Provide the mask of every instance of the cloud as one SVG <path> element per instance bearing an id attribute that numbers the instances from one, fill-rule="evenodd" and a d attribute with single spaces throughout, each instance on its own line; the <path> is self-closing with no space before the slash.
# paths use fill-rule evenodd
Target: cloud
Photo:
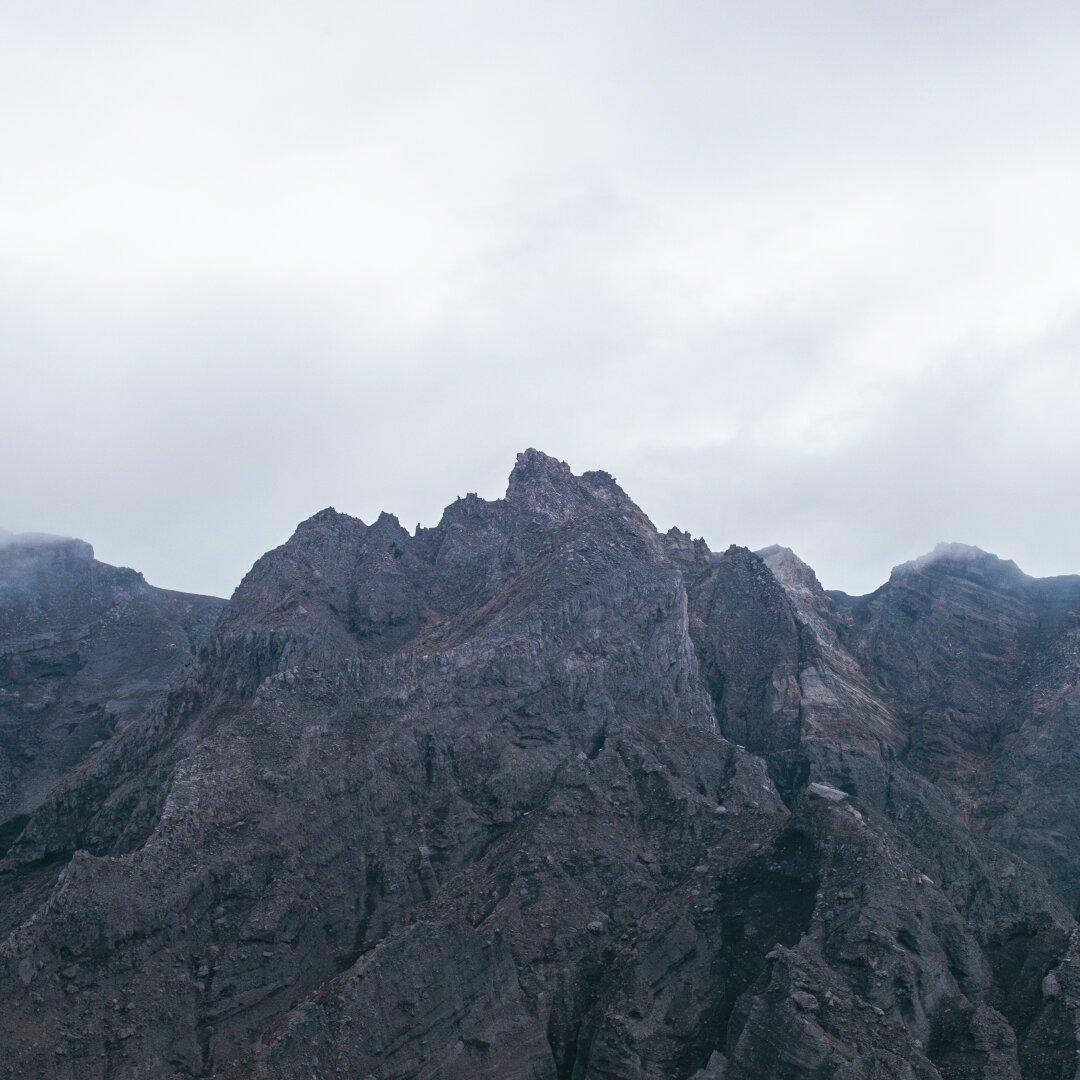
<path id="1" fill-rule="evenodd" d="M 515 451 L 534 444 L 584 467 L 609 468 L 658 522 L 690 527 L 714 544 L 787 542 L 817 567 L 825 583 L 857 591 L 877 584 L 889 566 L 951 538 L 998 550 L 1033 573 L 1080 567 L 1076 522 L 1061 487 L 1080 457 L 1074 426 L 1080 163 L 1080 16 L 1071 6 L 796 4 L 397 5 L 232 3 L 186 7 L 111 3 L 89 20 L 79 5 L 49 4 L 5 14 L 0 61 L 0 134 L 14 167 L 0 178 L 0 335 L 6 403 L 0 434 L 0 512 L 12 528 L 83 535 L 107 560 L 137 565 L 156 584 L 227 593 L 254 558 L 326 503 L 371 518 L 383 507 L 428 524 L 457 493 L 501 494 Z"/>
<path id="2" fill-rule="evenodd" d="M 1016 561 L 1026 571 L 1039 575 L 1077 572 L 1080 556 L 1072 536 L 1076 517 L 1068 495 L 1080 449 L 1080 435 L 1069 421 L 1080 393 L 1080 378 L 1073 360 L 1080 346 L 1079 321 L 1022 350 L 955 356 L 874 411 L 876 423 L 842 446 L 825 450 L 769 447 L 756 449 L 736 440 L 714 448 L 652 448 L 630 466 L 639 476 L 636 490 L 661 524 L 666 525 L 686 506 L 694 505 L 693 520 L 680 522 L 720 546 L 733 542 L 759 547 L 775 541 L 790 544 L 816 568 L 826 587 L 866 593 L 882 583 L 890 567 L 926 552 L 941 540 L 972 543 Z"/>

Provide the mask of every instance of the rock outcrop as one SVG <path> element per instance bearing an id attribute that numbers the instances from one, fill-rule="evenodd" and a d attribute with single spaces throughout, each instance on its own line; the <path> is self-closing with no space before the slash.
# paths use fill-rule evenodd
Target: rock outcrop
<path id="1" fill-rule="evenodd" d="M 786 549 L 711 551 L 677 530 L 661 536 L 607 473 L 573 474 L 565 464 L 527 450 L 502 500 L 458 499 L 436 527 L 410 534 L 388 513 L 371 524 L 325 509 L 256 564 L 164 699 L 148 701 L 26 815 L 0 864 L 0 1076 L 74 1078 L 518 1078 L 522 1080 L 1073 1079 L 1077 1070 L 1080 942 L 1074 920 L 1076 785 L 1069 776 L 1077 695 L 1077 578 L 1038 583 L 992 557 L 950 549 L 898 571 L 883 589 L 861 600 L 824 592 L 811 571 Z"/>
<path id="2" fill-rule="evenodd" d="M 855 601 L 841 597 L 844 613 L 840 633 L 905 726 L 904 760 L 947 793 L 975 831 L 993 838 L 1042 870 L 1074 914 L 1080 909 L 1080 787 L 1076 781 L 1080 745 L 1080 576 L 1033 580 L 1011 562 L 964 545 L 942 544 L 931 554 L 895 569 L 888 583 L 872 595 Z"/>
<path id="3" fill-rule="evenodd" d="M 79 540 L 37 534 L 0 536 L 0 851 L 1 855 L 59 780 L 75 772 L 84 760 L 161 698 L 208 635 L 225 601 L 153 588 L 136 571 L 97 562 L 91 546 Z"/>

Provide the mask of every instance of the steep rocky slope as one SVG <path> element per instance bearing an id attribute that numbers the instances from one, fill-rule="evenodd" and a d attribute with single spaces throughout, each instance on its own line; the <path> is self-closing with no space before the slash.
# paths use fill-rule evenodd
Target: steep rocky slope
<path id="1" fill-rule="evenodd" d="M 883 590 L 859 601 L 823 591 L 810 570 L 787 550 L 713 552 L 676 530 L 662 536 L 606 473 L 572 474 L 567 466 L 531 450 L 519 456 L 504 500 L 458 499 L 436 527 L 410 535 L 388 514 L 370 525 L 326 509 L 255 565 L 168 696 L 137 715 L 30 814 L 0 865 L 0 1023 L 8 1075 L 23 1077 L 407 1078 L 904 1078 L 1072 1080 L 1077 1073 L 1080 943 L 1070 909 L 1075 878 L 1027 840 L 1050 815 L 1067 849 L 1075 805 L 1049 753 L 1070 746 L 1077 677 L 1073 581 L 1042 583 L 951 555 L 898 571 Z M 1049 811 L 1027 785 L 1053 783 L 1063 800 Z"/>
<path id="2" fill-rule="evenodd" d="M 135 571 L 96 562 L 90 544 L 62 537 L 0 534 L 0 855 L 55 784 L 164 694 L 208 634 L 225 601 L 153 588 Z"/>
<path id="3" fill-rule="evenodd" d="M 903 719 L 907 737 L 904 752 L 907 762 L 947 791 L 974 829 L 995 838 L 1043 870 L 1075 915 L 1080 906 L 1080 705 L 1080 576 L 1033 580 L 1011 563 L 971 547 L 943 543 L 930 555 L 895 569 L 889 582 L 875 593 L 857 601 L 839 599 L 845 614 L 840 631 L 878 688 Z"/>

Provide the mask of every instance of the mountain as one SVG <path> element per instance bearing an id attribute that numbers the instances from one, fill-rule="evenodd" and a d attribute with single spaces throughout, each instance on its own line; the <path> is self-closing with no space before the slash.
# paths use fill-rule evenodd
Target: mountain
<path id="1" fill-rule="evenodd" d="M 1080 785 L 1076 781 L 1080 759 L 1080 576 L 1036 580 L 1022 573 L 1014 563 L 964 545 L 942 544 L 930 555 L 896 568 L 886 586 L 855 603 L 839 598 L 845 609 L 840 631 L 865 670 L 873 673 L 878 694 L 889 702 L 905 724 L 905 762 L 946 792 L 972 829 L 999 842 L 1043 871 L 1074 916 L 1080 909 Z"/>
<path id="2" fill-rule="evenodd" d="M 134 707 L 107 742 L 40 780 L 49 789 L 8 826 L 9 847 L 0 865 L 0 1073 L 18 1077 L 288 1079 L 296 1077 L 762 1080 L 811 1077 L 841 1080 L 1073 1080 L 1077 1072 L 1080 972 L 1077 922 L 1075 725 L 1080 690 L 1080 578 L 1034 580 L 996 557 L 952 544 L 897 570 L 879 591 L 861 599 L 824 591 L 810 568 L 785 548 L 715 552 L 676 529 L 661 535 L 606 472 L 582 473 L 531 449 L 518 457 L 504 499 L 459 498 L 434 528 L 409 533 L 388 513 L 370 525 L 327 508 L 256 563 L 166 693 Z"/>
<path id="3" fill-rule="evenodd" d="M 0 855 L 62 776 L 70 775 L 92 753 L 161 698 L 205 638 L 225 602 L 215 599 L 153 588 L 135 571 L 98 562 L 89 543 L 45 534 L 0 534 Z"/>

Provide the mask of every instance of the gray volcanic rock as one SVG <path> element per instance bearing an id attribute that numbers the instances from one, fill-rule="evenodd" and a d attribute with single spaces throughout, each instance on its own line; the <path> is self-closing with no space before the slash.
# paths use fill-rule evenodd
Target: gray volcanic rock
<path id="1" fill-rule="evenodd" d="M 973 829 L 993 838 L 1042 869 L 1074 914 L 1080 907 L 1080 785 L 1076 783 L 1080 726 L 1080 577 L 1031 579 L 1010 562 L 965 545 L 942 544 L 931 554 L 895 569 L 889 583 L 867 598 L 845 604 L 848 616 L 840 632 L 908 731 L 903 755 L 908 764 L 933 780 L 967 816 Z"/>
<path id="2" fill-rule="evenodd" d="M 436 527 L 409 534 L 387 513 L 371 524 L 325 509 L 255 565 L 168 696 L 134 718 L 32 812 L 0 865 L 0 1076 L 77 1078 L 210 1077 L 244 1080 L 304 1077 L 745 1080 L 768 1078 L 1074 1080 L 1080 1000 L 1080 942 L 1062 882 L 1042 856 L 1025 862 L 1024 836 L 1041 828 L 1035 795 L 996 815 L 987 808 L 1013 784 L 1065 784 L 1042 746 L 1065 748 L 1077 681 L 1071 591 L 956 552 L 896 572 L 888 587 L 860 601 L 823 591 L 812 572 L 785 548 L 716 554 L 676 529 L 662 537 L 607 473 L 573 474 L 565 464 L 527 450 L 501 500 L 458 499 Z M 1023 768 L 1011 772 L 1002 746 L 1011 731 Z M 1048 814 L 1068 842 L 1069 801 Z"/>
<path id="3" fill-rule="evenodd" d="M 0 540 L 0 850 L 1 854 L 56 783 L 162 696 L 207 636 L 225 601 L 153 588 L 135 571 L 96 562 L 91 546 L 79 540 L 36 534 L 7 535 Z"/>

